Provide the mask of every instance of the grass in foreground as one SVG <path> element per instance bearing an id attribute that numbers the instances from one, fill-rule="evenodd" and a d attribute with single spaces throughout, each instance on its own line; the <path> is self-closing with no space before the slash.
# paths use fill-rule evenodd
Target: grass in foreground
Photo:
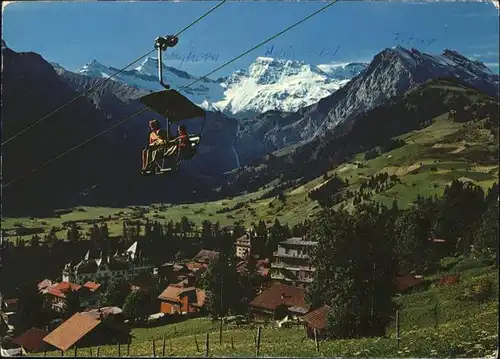
<path id="1" fill-rule="evenodd" d="M 280 329 L 262 328 L 260 356 L 321 356 L 325 357 L 350 356 L 373 357 L 377 356 L 402 357 L 484 357 L 491 354 L 497 348 L 498 286 L 498 274 L 496 268 L 468 260 L 458 260 L 458 264 L 448 272 L 453 273 L 460 269 L 462 278 L 460 284 L 449 286 L 431 286 L 427 289 L 411 294 L 402 295 L 397 300 L 401 306 L 401 338 L 398 349 L 394 326 L 388 329 L 387 337 L 324 341 L 320 343 L 318 353 L 313 341 L 307 338 L 303 328 Z M 134 338 L 130 347 L 130 356 L 152 356 L 152 339 L 155 339 L 157 357 L 162 355 L 162 337 L 166 337 L 165 355 L 174 356 L 204 356 L 206 332 L 210 332 L 210 355 L 219 356 L 254 356 L 256 352 L 255 343 L 256 328 L 232 329 L 224 328 L 222 346 L 219 342 L 218 324 L 208 319 L 201 318 L 154 328 L 139 328 L 133 329 Z M 459 298 L 467 288 L 482 278 L 490 278 L 493 282 L 494 292 L 488 300 L 482 303 L 464 301 Z M 100 348 L 100 356 L 118 356 L 118 346 L 105 346 Z M 435 301 L 439 301 L 438 320 L 437 326 L 432 310 Z M 90 352 L 89 347 L 78 350 L 78 356 L 88 356 Z M 428 281 L 435 282 L 439 275 L 429 276 Z M 127 347 L 121 347 L 121 354 L 125 355 Z M 57 355 L 57 352 L 51 352 L 46 355 Z M 73 355 L 70 349 L 67 355 Z M 94 356 L 97 348 L 93 348 Z"/>

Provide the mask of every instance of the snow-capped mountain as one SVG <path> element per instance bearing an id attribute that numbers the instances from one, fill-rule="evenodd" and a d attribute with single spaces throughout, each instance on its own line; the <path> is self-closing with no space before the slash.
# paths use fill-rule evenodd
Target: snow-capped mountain
<path id="1" fill-rule="evenodd" d="M 244 122 L 237 149 L 243 163 L 249 162 L 242 157 L 256 149 L 263 155 L 272 151 L 301 143 L 306 143 L 346 122 L 355 121 L 357 116 L 385 103 L 396 96 L 403 94 L 414 86 L 432 79 L 448 77 L 455 78 L 494 97 L 498 97 L 499 76 L 495 74 L 481 62 L 468 59 L 453 50 L 444 50 L 441 54 L 433 55 L 420 52 L 414 49 L 396 48 L 386 49 L 375 55 L 370 64 L 357 76 L 331 95 L 323 98 L 313 105 L 302 108 L 299 112 L 286 115 L 269 113 L 265 116 L 257 116 Z M 322 68 L 328 72 L 336 71 L 335 67 Z M 337 68 L 345 72 L 345 68 Z"/>
<path id="2" fill-rule="evenodd" d="M 257 114 L 272 110 L 287 112 L 294 112 L 302 107 L 310 105 L 331 94 L 341 87 L 365 68 L 367 64 L 356 63 L 340 65 L 323 65 L 313 66 L 300 61 L 278 60 L 259 56 L 247 69 L 241 69 L 226 77 L 215 80 L 203 79 L 183 91 L 193 102 L 210 111 L 222 112 L 233 117 L 241 117 L 250 114 Z M 133 70 L 124 71 L 111 79 L 131 86 L 151 91 L 157 91 L 163 89 L 158 81 L 158 59 L 149 57 Z M 198 78 L 184 71 L 163 65 L 163 80 L 176 90 L 190 84 Z M 120 70 L 101 64 L 95 60 L 78 70 L 79 74 L 100 78 L 109 77 Z"/>
<path id="3" fill-rule="evenodd" d="M 131 70 L 124 71 L 113 77 L 112 80 L 124 83 L 130 86 L 145 90 L 154 91 L 164 90 L 158 81 L 158 60 L 154 58 L 148 57 L 137 67 Z M 202 79 L 183 91 L 193 102 L 200 105 L 205 102 L 211 103 L 221 98 L 224 91 L 218 82 L 208 79 Z M 183 71 L 167 66 L 163 64 L 163 70 L 164 82 L 168 84 L 174 89 L 178 89 L 188 85 L 195 81 L 197 78 Z M 94 60 L 81 68 L 77 73 L 86 76 L 100 78 L 107 78 L 117 73 L 119 69 L 104 65 Z"/>
<path id="4" fill-rule="evenodd" d="M 331 109 L 328 114 L 327 119 L 320 124 L 317 133 L 335 127 L 340 123 L 353 118 L 360 113 L 380 105 L 384 101 L 405 91 L 413 86 L 438 77 L 452 77 L 457 78 L 464 82 L 493 96 L 497 96 L 499 83 L 499 76 L 495 74 L 481 62 L 469 59 L 455 51 L 446 49 L 440 55 L 433 55 L 421 52 L 415 49 L 407 49 L 399 46 L 390 49 L 386 49 L 375 56 L 369 66 L 362 75 L 357 77 L 344 88 L 345 93 Z"/>
<path id="5" fill-rule="evenodd" d="M 226 113 L 233 115 L 248 113 L 262 113 L 273 110 L 285 112 L 296 112 L 301 108 L 317 102 L 321 99 L 330 95 L 344 85 L 353 77 L 358 75 L 368 64 L 351 64 L 336 66 L 340 71 L 335 70 L 335 65 L 322 65 L 314 66 L 300 61 L 278 60 L 267 57 L 259 57 L 245 70 L 239 70 L 227 78 L 221 85 L 225 90 L 223 99 L 214 104 Z"/>

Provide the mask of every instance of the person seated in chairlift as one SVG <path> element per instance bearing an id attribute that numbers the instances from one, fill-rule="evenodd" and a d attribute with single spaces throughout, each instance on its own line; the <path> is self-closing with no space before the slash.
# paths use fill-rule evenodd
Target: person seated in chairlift
<path id="1" fill-rule="evenodd" d="M 151 131 L 149 137 L 149 143 L 147 147 L 142 152 L 142 172 L 147 171 L 147 168 L 151 163 L 155 153 L 158 149 L 165 145 L 165 141 L 167 136 L 164 130 L 162 129 L 159 120 L 154 119 L 149 122 L 149 126 Z"/>
<path id="2" fill-rule="evenodd" d="M 178 137 L 168 142 L 174 145 L 168 149 L 166 155 L 170 156 L 177 153 L 178 160 L 183 154 L 188 153 L 191 149 L 191 144 L 186 126 L 184 125 L 180 125 L 177 130 L 178 132 Z"/>

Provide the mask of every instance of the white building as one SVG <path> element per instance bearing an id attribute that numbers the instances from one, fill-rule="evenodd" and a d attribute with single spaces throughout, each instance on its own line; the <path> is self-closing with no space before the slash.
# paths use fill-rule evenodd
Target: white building
<path id="1" fill-rule="evenodd" d="M 144 261 L 137 249 L 137 242 L 135 242 L 122 254 L 117 253 L 113 256 L 102 257 L 102 252 L 99 258 L 95 259 L 90 257 L 90 250 L 86 255 L 83 260 L 74 266 L 70 263 L 66 264 L 62 272 L 62 281 L 83 285 L 89 281 L 105 284 L 117 277 L 121 277 L 128 280 L 134 280 L 139 274 L 148 273 L 152 274 L 153 270 L 153 266 L 145 260 Z"/>
<path id="2" fill-rule="evenodd" d="M 308 241 L 300 237 L 293 237 L 279 243 L 278 247 L 278 251 L 274 253 L 274 260 L 271 266 L 271 279 L 275 281 L 296 286 L 303 286 L 312 282 L 315 270 L 310 264 L 310 251 L 318 242 Z"/>

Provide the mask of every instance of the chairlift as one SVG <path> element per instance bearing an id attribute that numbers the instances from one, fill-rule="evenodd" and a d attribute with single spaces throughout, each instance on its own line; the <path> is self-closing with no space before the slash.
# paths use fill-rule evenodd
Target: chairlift
<path id="1" fill-rule="evenodd" d="M 165 118 L 166 140 L 164 145 L 154 151 L 148 166 L 151 170 L 151 174 L 156 175 L 160 175 L 177 170 L 181 163 L 185 160 L 189 160 L 194 157 L 198 150 L 200 143 L 206 119 L 206 111 L 193 103 L 189 99 L 163 82 L 163 70 L 162 53 L 170 47 L 174 47 L 178 41 L 178 37 L 171 35 L 164 37 L 157 37 L 155 40 L 155 47 L 158 51 L 158 70 L 159 82 L 166 89 L 161 91 L 151 93 L 140 98 L 140 102 Z M 181 150 L 172 151 L 174 145 L 172 142 L 173 137 L 170 132 L 170 125 L 174 123 L 193 118 L 204 118 L 199 133 L 187 134 L 191 145 L 189 151 L 181 154 Z M 171 166 L 165 165 L 170 160 Z"/>

